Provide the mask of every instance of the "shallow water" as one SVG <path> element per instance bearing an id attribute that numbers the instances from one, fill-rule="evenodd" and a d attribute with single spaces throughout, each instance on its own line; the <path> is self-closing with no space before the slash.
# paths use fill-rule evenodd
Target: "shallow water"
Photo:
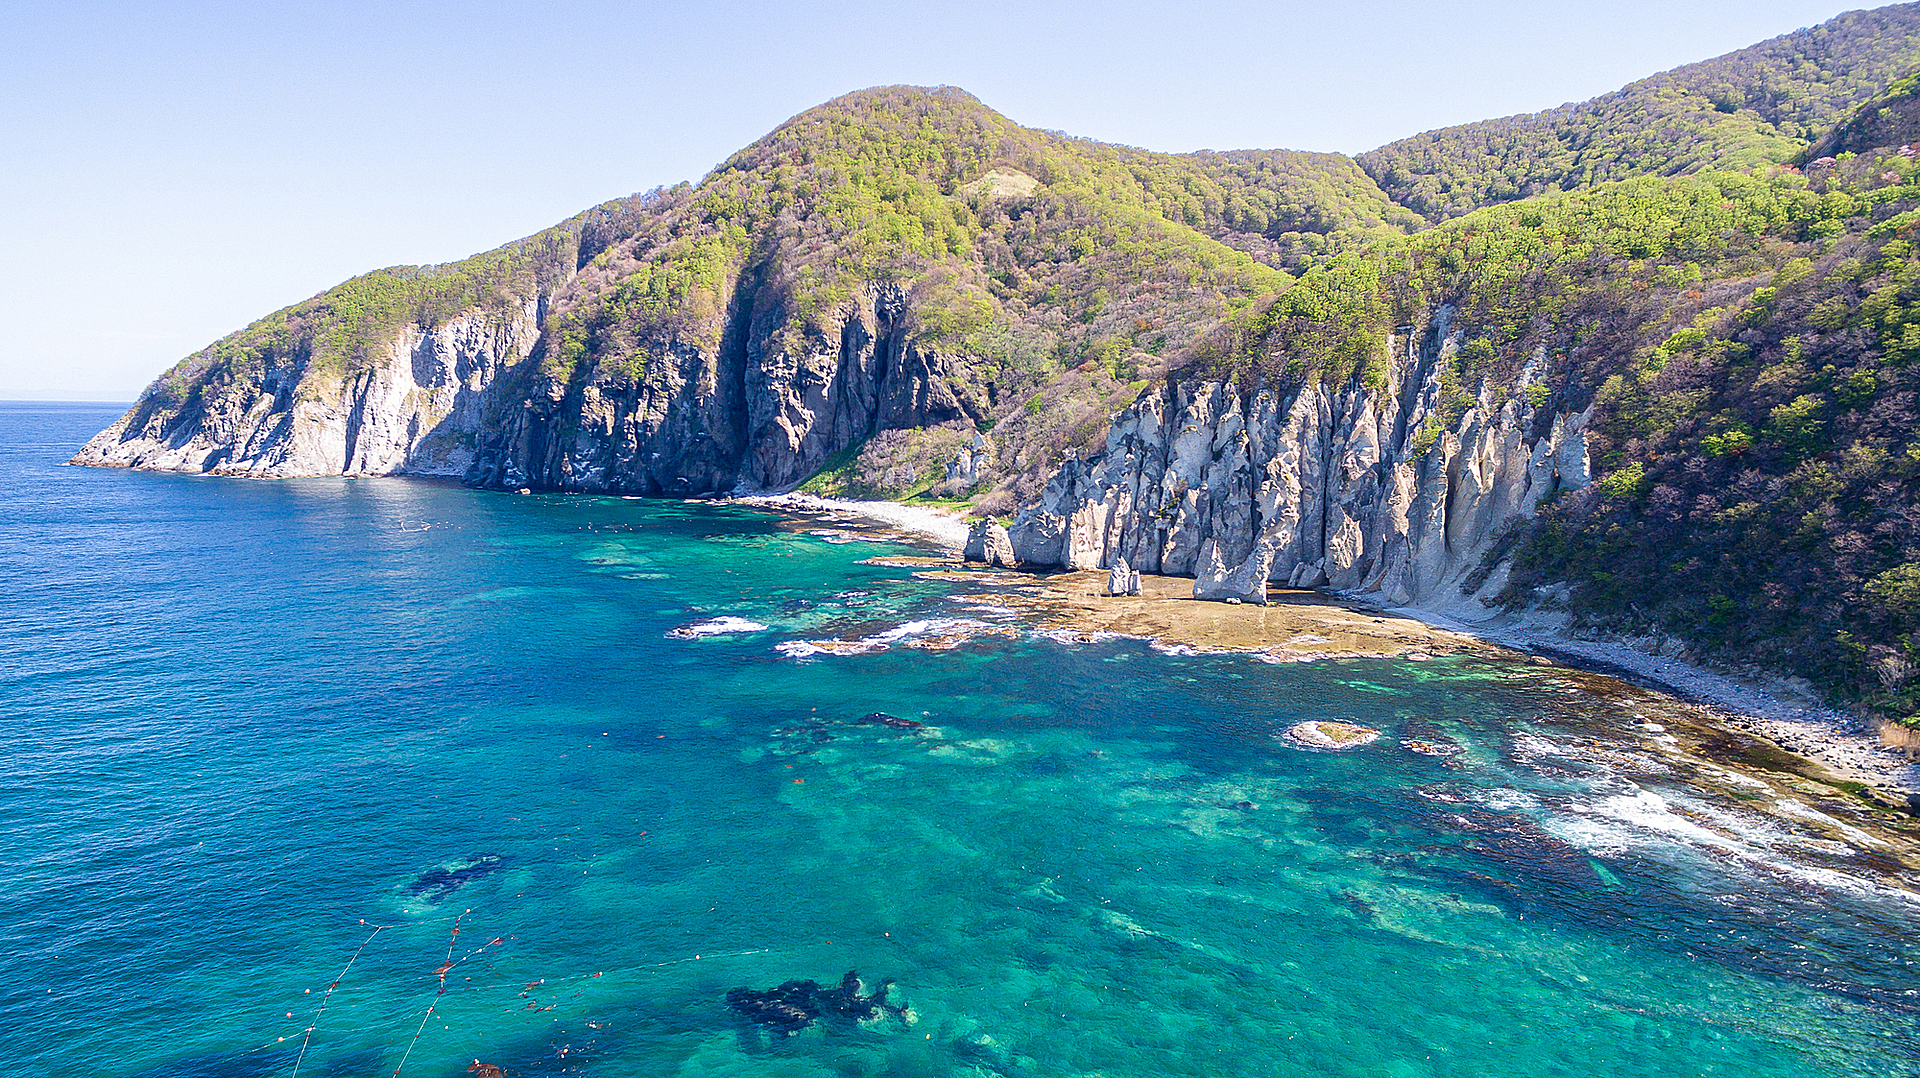
<path id="1" fill-rule="evenodd" d="M 514 497 L 398 480 L 255 482 L 56 468 L 112 409 L 4 404 L 0 420 L 0 886 L 0 1059 L 9 1073 L 160 1076 L 461 1074 L 477 1058 L 522 1075 L 1428 1075 L 1915 1074 L 1920 978 L 1906 956 L 1920 910 L 1866 859 L 1686 785 L 1632 736 L 1635 716 L 1542 670 L 1467 658 L 1268 665 L 1237 656 L 1169 656 L 1133 640 L 1070 646 L 1029 633 L 979 585 L 935 581 L 862 560 L 907 550 L 736 508 L 612 498 Z M 736 1020 L 725 992 L 851 970 L 910 1006 L 907 1016 L 771 1036 Z M 1311 752 L 1275 737 L 1293 722 L 1337 716 L 1382 728 L 1386 737 L 1350 752 Z M 1460 747 L 1450 759 L 1408 751 L 1414 738 Z M 875 711 L 926 725 L 862 722 Z"/>

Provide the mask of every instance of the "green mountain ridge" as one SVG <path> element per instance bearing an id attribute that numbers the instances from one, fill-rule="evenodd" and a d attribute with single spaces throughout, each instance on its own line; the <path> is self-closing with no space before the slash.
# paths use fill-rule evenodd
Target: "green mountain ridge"
<path id="1" fill-rule="evenodd" d="M 1237 566 L 1268 580 L 1324 580 L 1442 602 L 1565 611 L 1586 624 L 1677 633 L 1705 654 L 1813 676 L 1833 695 L 1896 717 L 1920 712 L 1920 375 L 1919 169 L 1886 136 L 1905 136 L 1911 72 L 1920 64 L 1920 4 L 1855 13 L 1555 111 L 1430 132 L 1355 157 L 1281 150 L 1161 154 L 1021 127 L 954 87 L 863 89 L 792 118 L 699 181 L 604 203 L 539 234 L 454 264 L 377 270 L 261 320 L 175 365 L 76 462 L 247 475 L 438 473 L 492 488 L 683 494 L 785 489 L 964 502 L 981 515 L 1020 513 L 1008 556 L 1031 566 L 1105 564 L 1124 546 L 1161 569 L 1213 580 Z M 1444 516 L 1470 501 L 1486 510 L 1415 556 L 1408 504 Z M 1317 490 L 1288 510 L 1267 462 L 1287 414 L 1293 485 Z M 1155 408 L 1189 426 L 1133 438 Z M 1532 466 L 1528 484 L 1474 476 Z M 1099 468 L 1132 493 L 1091 492 Z"/>
<path id="2" fill-rule="evenodd" d="M 1488 205 L 1642 175 L 1677 175 L 1706 168 L 1741 169 L 1788 162 L 1852 108 L 1920 65 L 1920 6 L 1906 4 L 1855 12 L 1725 55 L 1655 75 L 1598 98 L 1553 109 L 1425 132 L 1358 155 L 1361 164 L 1397 202 L 1437 222 Z"/>

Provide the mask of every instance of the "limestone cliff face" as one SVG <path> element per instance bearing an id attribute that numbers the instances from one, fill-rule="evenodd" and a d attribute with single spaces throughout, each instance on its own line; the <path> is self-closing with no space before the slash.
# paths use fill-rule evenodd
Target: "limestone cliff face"
<path id="1" fill-rule="evenodd" d="M 946 378 L 956 360 L 920 346 L 903 327 L 909 302 L 905 290 L 897 285 L 873 284 L 856 297 L 823 329 L 804 334 L 799 348 L 789 347 L 782 331 L 786 322 L 777 293 L 740 287 L 717 349 L 675 341 L 653 357 L 639 378 L 600 372 L 577 382 L 536 374 L 525 391 L 511 393 L 467 480 L 478 486 L 667 494 L 784 491 L 806 479 L 833 455 L 883 430 L 913 428 L 984 414 L 983 403 L 969 401 Z"/>
<path id="2" fill-rule="evenodd" d="M 164 380 L 74 458 L 73 463 L 260 477 L 423 475 L 454 477 L 479 487 L 685 495 L 790 489 L 830 458 L 879 432 L 985 416 L 984 406 L 952 388 L 947 375 L 961 361 L 920 345 L 905 328 L 910 297 L 902 286 L 873 283 L 791 349 L 777 293 L 743 284 L 736 292 L 717 348 L 674 340 L 650 357 L 638 377 L 589 365 L 578 378 L 553 373 L 544 361 L 550 342 L 540 319 L 548 297 L 536 295 L 509 312 L 474 310 L 436 325 L 410 324 L 358 369 L 344 374 L 313 363 L 301 349 L 201 379 L 178 397 Z"/>
<path id="3" fill-rule="evenodd" d="M 162 383 L 156 383 L 127 414 L 89 442 L 71 463 L 262 477 L 410 474 L 462 477 L 472 465 L 490 396 L 503 371 L 526 357 L 538 336 L 538 300 L 530 299 L 517 308 L 500 311 L 474 310 L 437 325 L 405 327 L 360 370 L 344 374 L 314 366 L 305 350 L 270 357 L 258 367 L 226 373 L 217 384 L 200 383 L 179 399 Z"/>
<path id="4" fill-rule="evenodd" d="M 1196 576 L 1196 597 L 1263 601 L 1268 581 L 1372 593 L 1387 604 L 1443 608 L 1500 587 L 1498 564 L 1481 565 L 1512 523 L 1533 513 L 1540 499 L 1590 482 L 1584 430 L 1589 413 L 1543 414 L 1525 404 L 1530 369 L 1511 387 L 1483 386 L 1478 403 L 1443 428 L 1435 413 L 1441 391 L 1440 371 L 1459 343 L 1449 332 L 1450 311 L 1442 307 L 1420 345 L 1410 333 L 1397 337 L 1385 387 L 1305 385 L 1287 392 L 1240 393 L 1230 382 L 1185 382 L 1147 393 L 1112 421 L 1103 452 L 1064 464 L 1039 499 L 1004 529 L 983 525 L 973 545 L 976 556 L 1037 568 L 1096 569 L 1121 559 L 1142 572 Z"/>

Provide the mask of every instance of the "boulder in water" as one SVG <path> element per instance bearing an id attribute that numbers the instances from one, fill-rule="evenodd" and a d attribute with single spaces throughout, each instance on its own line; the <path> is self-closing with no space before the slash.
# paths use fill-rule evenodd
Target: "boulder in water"
<path id="1" fill-rule="evenodd" d="M 1379 730 L 1349 722 L 1339 721 L 1317 720 L 1298 723 L 1288 728 L 1284 735 L 1286 739 L 1297 744 L 1319 749 L 1336 750 L 1355 748 L 1372 742 L 1380 736 Z"/>
<path id="2" fill-rule="evenodd" d="M 1447 741 L 1423 739 L 1408 739 L 1404 743 L 1409 750 L 1422 755 L 1444 758 L 1453 756 L 1463 751 L 1461 746 Z"/>

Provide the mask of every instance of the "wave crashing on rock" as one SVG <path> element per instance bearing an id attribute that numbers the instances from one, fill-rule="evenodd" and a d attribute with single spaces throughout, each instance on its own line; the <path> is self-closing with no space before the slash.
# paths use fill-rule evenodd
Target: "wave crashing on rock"
<path id="1" fill-rule="evenodd" d="M 757 632 L 765 631 L 769 626 L 745 618 L 734 616 L 724 616 L 679 627 L 669 631 L 666 635 L 673 639 L 696 639 L 707 636 Z"/>

